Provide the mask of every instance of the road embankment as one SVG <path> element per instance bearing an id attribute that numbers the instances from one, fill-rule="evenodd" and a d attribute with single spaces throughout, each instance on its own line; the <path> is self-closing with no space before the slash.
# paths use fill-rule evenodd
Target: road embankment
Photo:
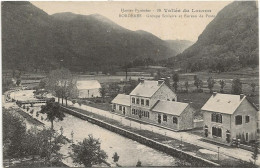
<path id="1" fill-rule="evenodd" d="M 221 166 L 218 164 L 213 162 L 197 156 L 193 155 L 181 150 L 162 143 L 156 141 L 143 136 L 127 130 L 113 125 L 103 121 L 87 115 L 65 107 L 62 107 L 62 108 L 64 112 L 87 121 L 91 123 L 99 126 L 108 130 L 116 133 L 120 135 L 138 142 L 154 149 L 161 151 L 174 157 L 180 158 L 192 164 L 192 166 L 214 166 L 212 167 Z"/>

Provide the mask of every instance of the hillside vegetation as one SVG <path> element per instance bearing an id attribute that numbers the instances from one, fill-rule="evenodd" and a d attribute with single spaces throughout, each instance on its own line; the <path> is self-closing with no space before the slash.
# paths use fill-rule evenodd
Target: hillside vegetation
<path id="1" fill-rule="evenodd" d="M 114 66 L 121 66 L 126 62 L 130 62 L 137 59 L 150 59 L 155 60 L 166 59 L 176 55 L 180 52 L 169 46 L 167 42 L 162 40 L 150 33 L 143 31 L 131 31 L 120 26 L 105 17 L 98 14 L 88 15 L 79 15 L 67 12 L 49 15 L 33 5 L 29 2 L 2 2 L 2 33 L 3 55 L 3 69 L 9 69 L 32 70 L 37 71 L 38 69 L 47 71 L 62 66 L 74 71 L 79 71 L 83 72 L 89 70 L 104 70 L 108 71 L 114 68 Z"/>
<path id="2" fill-rule="evenodd" d="M 242 67 L 256 67 L 258 64 L 258 54 L 259 50 L 258 45 L 258 40 L 259 36 L 258 31 L 258 9 L 254 1 L 249 2 L 237 1 L 227 6 L 221 10 L 213 20 L 208 25 L 201 35 L 198 38 L 197 42 L 180 54 L 175 57 L 170 59 L 171 64 L 174 64 L 174 66 L 184 67 L 188 71 L 200 71 L 204 69 L 208 69 L 212 71 L 216 71 L 220 72 L 234 70 L 238 69 Z"/>

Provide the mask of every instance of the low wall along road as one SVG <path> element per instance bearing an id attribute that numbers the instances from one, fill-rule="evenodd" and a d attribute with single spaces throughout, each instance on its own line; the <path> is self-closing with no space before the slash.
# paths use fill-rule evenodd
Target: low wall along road
<path id="1" fill-rule="evenodd" d="M 161 143 L 129 131 L 110 124 L 105 122 L 86 115 L 65 107 L 62 107 L 62 108 L 64 112 L 72 115 L 97 125 L 111 131 L 138 142 L 145 145 L 163 152 L 168 154 L 174 157 L 177 157 L 186 160 L 191 163 L 192 163 L 192 166 L 221 166 L 218 164 L 210 161 L 196 156 L 190 155 L 190 154 L 180 150 Z"/>

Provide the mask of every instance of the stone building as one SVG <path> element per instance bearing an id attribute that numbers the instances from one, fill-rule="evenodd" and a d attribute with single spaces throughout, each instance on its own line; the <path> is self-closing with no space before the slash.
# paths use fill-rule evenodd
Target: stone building
<path id="1" fill-rule="evenodd" d="M 122 94 L 118 94 L 112 101 L 112 111 L 123 115 L 129 115 L 130 113 L 130 96 L 128 95 Z"/>
<path id="2" fill-rule="evenodd" d="M 129 95 L 130 113 L 126 112 L 125 115 L 129 118 L 131 118 L 149 123 L 161 126 L 170 128 L 177 131 L 182 130 L 193 129 L 193 110 L 189 104 L 185 103 L 177 102 L 177 95 L 165 84 L 163 80 L 154 81 L 150 80 L 145 80 L 141 79 L 140 83 L 136 87 Z M 113 109 L 120 105 L 123 107 L 123 103 L 114 103 L 120 101 L 113 101 L 119 98 L 116 97 L 112 102 L 113 104 Z M 126 95 L 123 96 L 126 97 Z"/>
<path id="3" fill-rule="evenodd" d="M 84 81 L 77 81 L 77 84 L 76 84 L 78 91 L 78 97 L 81 98 L 88 98 L 101 97 L 99 90 L 101 87 L 100 83 L 96 80 L 86 80 Z"/>
<path id="4" fill-rule="evenodd" d="M 213 94 L 202 108 L 204 123 L 204 134 L 206 138 L 213 141 L 227 144 L 231 144 L 232 139 L 239 139 L 243 142 L 248 142 L 252 140 L 256 140 L 257 126 L 257 116 L 258 110 L 243 94 L 239 95 L 221 94 L 214 92 Z"/>

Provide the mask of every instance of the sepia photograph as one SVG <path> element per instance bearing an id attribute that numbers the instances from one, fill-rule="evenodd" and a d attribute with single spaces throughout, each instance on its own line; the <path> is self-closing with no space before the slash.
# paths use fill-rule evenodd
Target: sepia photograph
<path id="1" fill-rule="evenodd" d="M 2 124 L 2 136 L 1 167 L 25 168 L 46 167 L 230 167 L 253 168 L 260 167 L 260 123 L 259 100 L 259 12 L 258 1 L 187 1 L 1 1 L 1 24 Z"/>

